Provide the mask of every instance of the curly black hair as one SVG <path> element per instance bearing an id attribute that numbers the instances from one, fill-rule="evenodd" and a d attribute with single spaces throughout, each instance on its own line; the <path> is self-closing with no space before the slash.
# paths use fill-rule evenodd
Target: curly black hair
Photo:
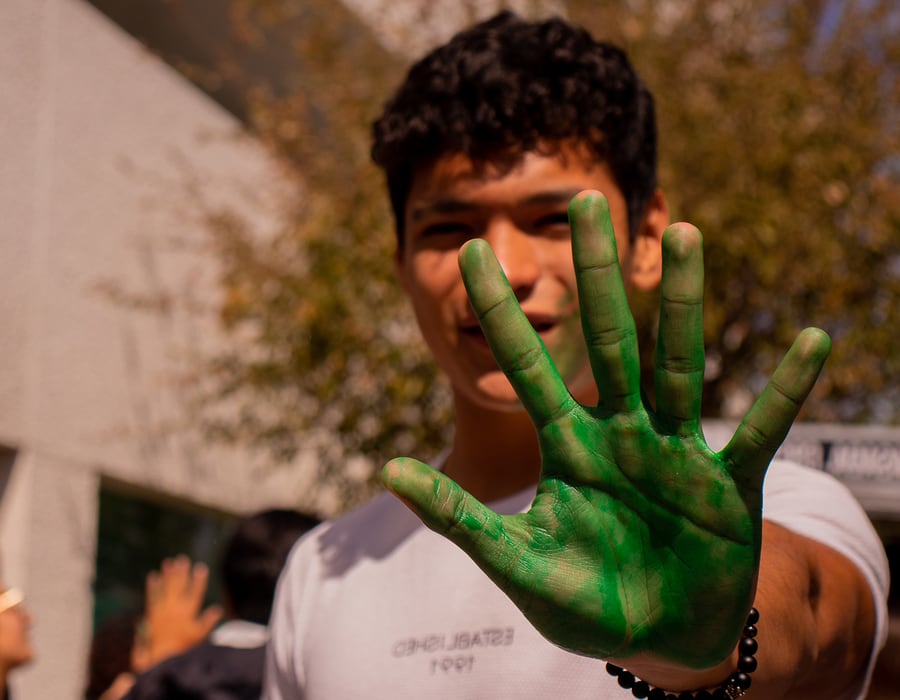
<path id="1" fill-rule="evenodd" d="M 623 50 L 613 45 L 595 40 L 587 31 L 558 18 L 535 22 L 526 21 L 507 10 L 458 34 L 413 65 L 406 78 L 373 125 L 372 159 L 385 170 L 400 247 L 404 241 L 404 212 L 415 168 L 447 153 L 462 153 L 477 161 L 517 154 L 572 140 L 587 144 L 598 159 L 607 163 L 627 202 L 629 227 L 634 236 L 642 214 L 657 185 L 656 169 L 657 157 L 655 112 L 652 95 L 636 74 Z"/>

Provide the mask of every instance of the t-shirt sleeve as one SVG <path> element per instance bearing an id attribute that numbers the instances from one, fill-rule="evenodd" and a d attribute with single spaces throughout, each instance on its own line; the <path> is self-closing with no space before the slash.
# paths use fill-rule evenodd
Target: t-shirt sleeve
<path id="1" fill-rule="evenodd" d="M 300 625 L 297 595 L 304 575 L 305 554 L 303 547 L 304 537 L 293 549 L 279 578 L 269 625 L 269 640 L 266 651 L 266 659 L 263 683 L 262 700 L 302 700 L 305 696 L 301 676 L 302 668 L 299 663 L 301 638 L 298 631 Z"/>
<path id="2" fill-rule="evenodd" d="M 769 469 L 764 486 L 764 518 L 801 535 L 817 540 L 845 556 L 856 565 L 868 583 L 872 594 L 876 616 L 875 634 L 868 668 L 848 698 L 865 698 L 877 655 L 885 643 L 888 631 L 887 597 L 889 586 L 888 562 L 881 542 L 864 510 L 846 486 L 827 473 L 791 462 L 776 460 Z"/>

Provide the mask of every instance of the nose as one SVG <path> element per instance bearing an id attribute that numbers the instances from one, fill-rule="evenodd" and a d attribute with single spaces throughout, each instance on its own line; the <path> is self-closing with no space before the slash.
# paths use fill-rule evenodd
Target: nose
<path id="1" fill-rule="evenodd" d="M 541 273 L 534 237 L 519 228 L 510 220 L 503 218 L 492 222 L 484 237 L 492 248 L 518 300 L 521 301 L 531 293 Z"/>

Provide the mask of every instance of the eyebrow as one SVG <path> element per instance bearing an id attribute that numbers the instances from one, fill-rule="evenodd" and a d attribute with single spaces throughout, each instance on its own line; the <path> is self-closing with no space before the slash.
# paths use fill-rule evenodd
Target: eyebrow
<path id="1" fill-rule="evenodd" d="M 463 200 L 451 198 L 442 198 L 427 202 L 412 209 L 410 216 L 412 222 L 416 222 L 431 214 L 454 214 L 475 211 L 481 208 L 479 205 Z M 572 198 L 581 192 L 583 188 L 564 188 L 566 189 L 550 190 L 536 193 L 516 202 L 516 207 L 565 203 L 567 205 Z"/>
<path id="2" fill-rule="evenodd" d="M 446 198 L 434 200 L 420 206 L 415 207 L 410 214 L 411 221 L 416 222 L 430 214 L 450 214 L 466 212 L 475 210 L 479 207 L 471 203 L 460 200 Z"/>

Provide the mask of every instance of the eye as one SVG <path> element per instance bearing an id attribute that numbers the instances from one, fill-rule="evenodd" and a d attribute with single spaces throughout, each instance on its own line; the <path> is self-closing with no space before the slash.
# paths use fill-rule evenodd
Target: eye
<path id="1" fill-rule="evenodd" d="M 457 220 L 448 220 L 444 221 L 424 222 L 421 228 L 415 229 L 410 237 L 411 245 L 419 249 L 423 249 L 449 251 L 458 249 L 462 244 L 478 235 L 475 228 L 471 225 L 465 222 Z"/>
<path id="2" fill-rule="evenodd" d="M 420 231 L 420 237 L 454 236 L 467 236 L 472 235 L 472 231 L 471 227 L 461 222 L 449 221 L 445 222 L 439 222 L 426 226 Z"/>
<path id="3" fill-rule="evenodd" d="M 564 233 L 568 234 L 570 229 L 569 224 L 568 215 L 565 210 L 560 212 L 555 212 L 538 217 L 534 224 L 535 231 L 545 231 L 550 230 L 554 232 Z"/>

